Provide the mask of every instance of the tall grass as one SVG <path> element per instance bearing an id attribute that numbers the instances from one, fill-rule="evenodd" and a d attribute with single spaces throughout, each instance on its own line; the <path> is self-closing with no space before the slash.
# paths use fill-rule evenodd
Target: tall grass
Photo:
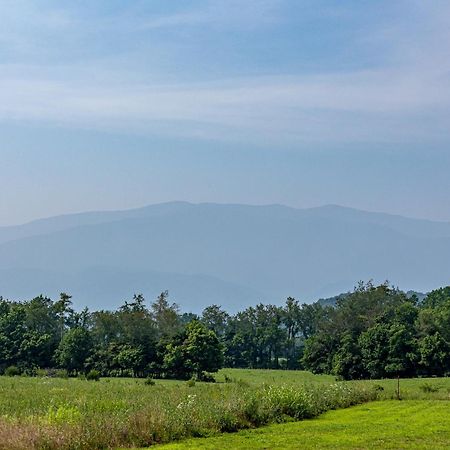
<path id="1" fill-rule="evenodd" d="M 269 385 L 253 386 L 242 383 L 224 383 L 214 385 L 199 383 L 192 387 L 182 384 L 157 382 L 154 386 L 145 384 L 143 380 L 102 380 L 96 383 L 81 380 L 8 378 L 4 377 L 0 379 L 0 449 L 95 449 L 121 447 L 139 447 L 191 437 L 210 435 L 217 432 L 234 431 L 274 422 L 312 417 L 330 409 L 340 408 L 375 399 L 377 392 L 368 385 L 343 383 L 312 385 Z"/>

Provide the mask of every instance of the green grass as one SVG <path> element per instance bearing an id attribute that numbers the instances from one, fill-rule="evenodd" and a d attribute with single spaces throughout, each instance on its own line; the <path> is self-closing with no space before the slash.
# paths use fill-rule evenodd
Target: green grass
<path id="1" fill-rule="evenodd" d="M 374 399 L 373 390 L 364 387 L 341 383 L 329 383 L 332 377 L 317 377 L 306 372 L 242 371 L 230 371 L 226 376 L 237 381 L 212 384 L 196 383 L 192 388 L 184 382 L 156 380 L 155 386 L 146 385 L 145 380 L 131 379 L 103 379 L 97 382 L 78 379 L 0 377 L 0 448 L 45 448 L 50 449 L 71 448 L 105 448 L 123 446 L 141 446 L 199 436 L 207 436 L 222 432 L 254 427 L 269 423 L 315 416 L 329 409 L 340 408 Z M 225 373 L 221 373 L 218 378 L 225 378 Z"/>
<path id="2" fill-rule="evenodd" d="M 102 379 L 98 382 L 75 379 L 8 377 L 0 377 L 0 449 L 44 448 L 48 449 L 77 448 L 137 447 L 201 436 L 213 436 L 222 432 L 253 428 L 271 423 L 314 417 L 327 410 L 347 407 L 373 398 L 371 386 L 378 385 L 381 399 L 395 399 L 397 380 L 338 383 L 330 376 L 317 376 L 307 372 L 263 370 L 238 370 L 226 369 L 217 374 L 218 384 L 196 383 L 192 388 L 182 381 L 157 380 L 154 386 L 145 385 L 144 379 Z M 401 380 L 401 395 L 404 400 L 448 400 L 450 396 L 450 379 Z M 263 434 L 270 428 L 261 428 Z M 439 402 L 447 407 L 450 403 Z M 308 419 L 308 424 L 316 423 Z"/>
<path id="3" fill-rule="evenodd" d="M 331 375 L 316 375 L 310 372 L 304 371 L 280 370 L 241 369 L 222 369 L 215 377 L 218 382 L 224 382 L 226 376 L 230 379 L 243 381 L 249 383 L 249 384 L 260 385 L 264 383 L 269 384 L 288 384 L 288 385 L 300 383 L 332 383 L 337 379 Z"/>
<path id="4" fill-rule="evenodd" d="M 450 378 L 418 378 L 416 379 L 400 379 L 400 393 L 401 399 L 408 400 L 450 400 Z M 384 390 L 381 394 L 381 398 L 388 399 L 392 399 L 396 398 L 397 384 L 397 380 L 390 379 L 388 380 L 366 381 L 363 383 L 370 383 L 382 386 Z M 431 386 L 434 392 L 428 392 L 425 390 L 427 386 Z"/>
<path id="5" fill-rule="evenodd" d="M 252 386 L 260 386 L 263 384 L 272 384 L 276 385 L 281 384 L 289 385 L 308 384 L 316 384 L 320 383 L 327 384 L 334 383 L 337 379 L 331 375 L 317 375 L 304 371 L 274 370 L 242 369 L 222 369 L 216 376 L 217 382 L 225 382 L 225 376 L 235 381 L 241 381 Z M 400 390 L 401 398 L 413 400 L 425 399 L 450 400 L 450 377 L 448 378 L 428 378 L 400 379 Z M 351 382 L 366 385 L 377 385 L 383 387 L 384 390 L 379 394 L 382 399 L 394 399 L 397 395 L 397 379 L 386 379 L 382 380 L 371 380 Z M 422 389 L 427 385 L 431 386 L 436 392 L 427 392 Z"/>
<path id="6" fill-rule="evenodd" d="M 450 404 L 440 401 L 390 401 L 373 402 L 343 410 L 329 411 L 318 418 L 299 422 L 273 425 L 254 430 L 248 430 L 205 439 L 192 439 L 179 443 L 160 446 L 161 450 L 196 449 L 333 449 L 429 449 L 437 450 L 450 448 Z"/>

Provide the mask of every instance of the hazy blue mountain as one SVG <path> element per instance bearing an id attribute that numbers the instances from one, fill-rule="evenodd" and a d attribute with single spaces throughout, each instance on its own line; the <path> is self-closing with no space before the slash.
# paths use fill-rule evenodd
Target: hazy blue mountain
<path id="1" fill-rule="evenodd" d="M 321 298 L 316 302 L 322 306 L 330 306 L 334 307 L 336 306 L 338 301 L 342 299 L 345 299 L 348 295 L 348 293 L 342 293 L 335 296 L 330 297 L 326 298 Z"/>
<path id="2" fill-rule="evenodd" d="M 102 267 L 93 267 L 85 270 L 74 272 L 28 269 L 12 269 L 0 270 L 1 287 L 3 294 L 8 293 L 11 298 L 23 299 L 28 298 L 41 294 L 54 298 L 58 297 L 60 292 L 72 292 L 75 306 L 80 309 L 87 305 L 94 309 L 113 309 L 132 297 L 133 293 L 144 292 L 149 300 L 155 299 L 158 294 L 170 286 L 170 297 L 182 306 L 184 310 L 191 310 L 200 311 L 210 304 L 226 304 L 230 310 L 237 311 L 241 306 L 242 299 L 255 299 L 266 302 L 270 300 L 261 293 L 246 287 L 224 281 L 217 278 L 204 275 L 186 275 L 170 273 L 131 271 Z"/>
<path id="3" fill-rule="evenodd" d="M 289 295 L 307 301 L 351 290 L 358 280 L 391 281 L 402 288 L 425 291 L 450 282 L 450 224 L 361 211 L 335 206 L 307 209 L 296 209 L 278 205 L 259 206 L 202 204 L 175 202 L 126 211 L 87 213 L 51 218 L 16 227 L 0 228 L 0 294 L 9 297 L 28 297 L 42 292 L 53 294 L 62 290 L 70 291 L 80 304 L 107 308 L 116 306 L 135 292 L 142 292 L 148 297 L 153 298 L 158 290 L 169 289 L 173 298 L 186 309 L 197 311 L 206 304 L 219 303 L 232 310 L 261 301 L 281 302 Z"/>
<path id="4" fill-rule="evenodd" d="M 325 298 L 321 298 L 316 302 L 323 306 L 336 306 L 338 301 L 341 300 L 345 299 L 349 294 L 349 292 L 345 292 L 347 293 L 342 293 L 331 297 Z M 410 290 L 406 292 L 406 296 L 410 299 L 413 295 L 416 296 L 418 301 L 421 302 L 426 298 L 427 294 Z"/>
<path id="5" fill-rule="evenodd" d="M 36 220 L 22 225 L 5 227 L 0 227 L 0 244 L 12 240 L 33 236 L 47 234 L 54 232 L 85 225 L 93 225 L 131 218 L 148 217 L 167 214 L 174 210 L 179 211 L 190 206 L 188 202 L 170 202 L 168 203 L 158 204 L 136 209 L 117 211 L 89 212 L 74 214 L 64 215 L 43 219 Z"/>

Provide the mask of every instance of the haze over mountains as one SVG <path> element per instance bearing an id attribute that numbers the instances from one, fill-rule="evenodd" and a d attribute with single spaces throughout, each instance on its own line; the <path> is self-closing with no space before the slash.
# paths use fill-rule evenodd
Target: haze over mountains
<path id="1" fill-rule="evenodd" d="M 150 301 L 162 290 L 168 289 L 172 300 L 180 304 L 184 310 L 198 312 L 208 304 L 219 303 L 231 311 L 262 301 L 280 303 L 290 294 L 304 302 L 350 290 L 358 280 L 390 281 L 405 290 L 426 291 L 450 282 L 450 223 L 412 219 L 380 213 L 372 213 L 336 206 L 296 209 L 279 205 L 257 206 L 171 202 L 127 211 L 93 212 L 55 217 L 12 227 L 0 227 L 0 295 L 13 299 L 29 298 L 42 293 L 54 297 L 61 291 L 72 293 L 76 307 L 114 308 L 137 292 L 142 292 Z"/>

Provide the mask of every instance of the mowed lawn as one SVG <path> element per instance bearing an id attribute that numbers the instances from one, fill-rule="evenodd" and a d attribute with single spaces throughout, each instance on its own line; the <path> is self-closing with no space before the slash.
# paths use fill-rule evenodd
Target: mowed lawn
<path id="1" fill-rule="evenodd" d="M 180 449 L 431 449 L 450 449 L 450 405 L 447 401 L 437 400 L 417 400 L 402 401 L 390 400 L 373 402 L 347 409 L 328 412 L 315 419 L 269 426 L 258 429 L 242 431 L 234 434 L 226 434 L 210 438 L 192 439 L 175 444 L 156 447 L 161 450 Z"/>

